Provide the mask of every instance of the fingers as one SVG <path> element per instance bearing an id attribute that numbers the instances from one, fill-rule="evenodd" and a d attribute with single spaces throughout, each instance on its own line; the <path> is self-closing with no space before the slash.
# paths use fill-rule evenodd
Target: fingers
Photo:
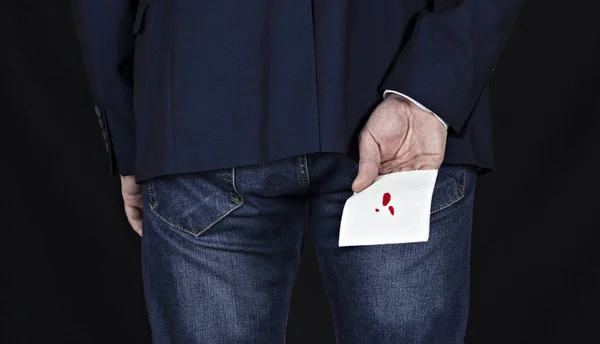
<path id="1" fill-rule="evenodd" d="M 135 178 L 132 174 L 127 176 L 122 176 L 120 177 L 121 181 L 121 189 L 123 194 L 132 195 L 138 195 L 142 193 L 142 187 L 141 185 L 136 183 Z"/>
<path id="2" fill-rule="evenodd" d="M 352 190 L 357 193 L 363 190 L 372 184 L 378 175 L 381 161 L 381 155 L 379 146 L 372 136 L 369 134 L 362 134 L 359 140 L 359 152 L 360 158 L 358 172 L 357 176 L 354 181 L 352 186 Z"/>
<path id="3" fill-rule="evenodd" d="M 381 165 L 379 173 L 383 175 L 396 172 L 401 172 L 419 170 L 435 170 L 439 169 L 442 163 L 443 159 L 443 155 L 422 155 L 413 158 L 407 161 L 399 160 L 395 159 L 390 161 L 384 162 Z"/>
<path id="4" fill-rule="evenodd" d="M 397 172 L 401 172 L 419 170 L 431 170 L 440 169 L 441 161 L 439 163 L 437 158 L 431 158 L 422 156 L 418 156 L 407 161 L 395 161 L 395 160 L 382 163 L 381 165 L 380 172 L 382 174 L 387 174 Z"/>
<path id="5" fill-rule="evenodd" d="M 134 230 L 138 235 L 142 236 L 143 203 L 142 190 L 142 185 L 136 184 L 134 175 L 128 176 L 121 176 L 121 183 L 122 195 L 124 203 L 125 211 L 128 221 Z"/>
<path id="6" fill-rule="evenodd" d="M 142 235 L 142 227 L 143 213 L 141 207 L 132 206 L 132 205 L 125 204 L 125 212 L 129 223 L 135 232 L 141 237 Z"/>

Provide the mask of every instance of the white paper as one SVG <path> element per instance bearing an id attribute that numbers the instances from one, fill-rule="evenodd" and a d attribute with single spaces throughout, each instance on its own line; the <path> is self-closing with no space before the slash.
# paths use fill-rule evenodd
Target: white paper
<path id="1" fill-rule="evenodd" d="M 437 170 L 418 170 L 416 171 L 397 172 L 378 177 L 374 183 L 366 189 L 350 197 L 346 202 L 343 210 L 340 228 L 339 246 L 353 246 L 424 242 L 429 238 L 430 211 L 433 192 L 438 172 Z"/>

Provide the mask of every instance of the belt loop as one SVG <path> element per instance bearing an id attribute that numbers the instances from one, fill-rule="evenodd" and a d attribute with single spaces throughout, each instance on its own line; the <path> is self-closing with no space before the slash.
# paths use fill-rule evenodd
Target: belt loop
<path id="1" fill-rule="evenodd" d="M 301 187 L 305 189 L 309 188 L 310 182 L 309 172 L 308 165 L 308 159 L 306 154 L 297 157 L 298 165 L 298 170 L 300 181 Z"/>

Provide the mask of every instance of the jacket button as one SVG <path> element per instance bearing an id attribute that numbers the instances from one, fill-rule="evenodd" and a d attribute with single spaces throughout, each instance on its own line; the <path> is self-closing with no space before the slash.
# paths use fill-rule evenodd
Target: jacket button
<path id="1" fill-rule="evenodd" d="M 96 115 L 100 118 L 102 115 L 100 108 L 97 106 L 95 106 L 95 111 Z"/>

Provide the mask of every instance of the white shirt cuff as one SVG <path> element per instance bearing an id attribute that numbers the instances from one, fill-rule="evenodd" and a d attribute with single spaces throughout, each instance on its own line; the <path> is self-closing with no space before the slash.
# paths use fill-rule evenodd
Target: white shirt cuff
<path id="1" fill-rule="evenodd" d="M 412 98 L 406 95 L 396 91 L 392 90 L 385 90 L 383 95 L 384 99 L 388 94 L 392 93 L 403 97 L 410 101 L 416 105 L 423 110 L 432 114 L 439 120 L 440 120 L 447 130 L 448 128 L 448 124 L 442 119 L 433 112 Z"/>

